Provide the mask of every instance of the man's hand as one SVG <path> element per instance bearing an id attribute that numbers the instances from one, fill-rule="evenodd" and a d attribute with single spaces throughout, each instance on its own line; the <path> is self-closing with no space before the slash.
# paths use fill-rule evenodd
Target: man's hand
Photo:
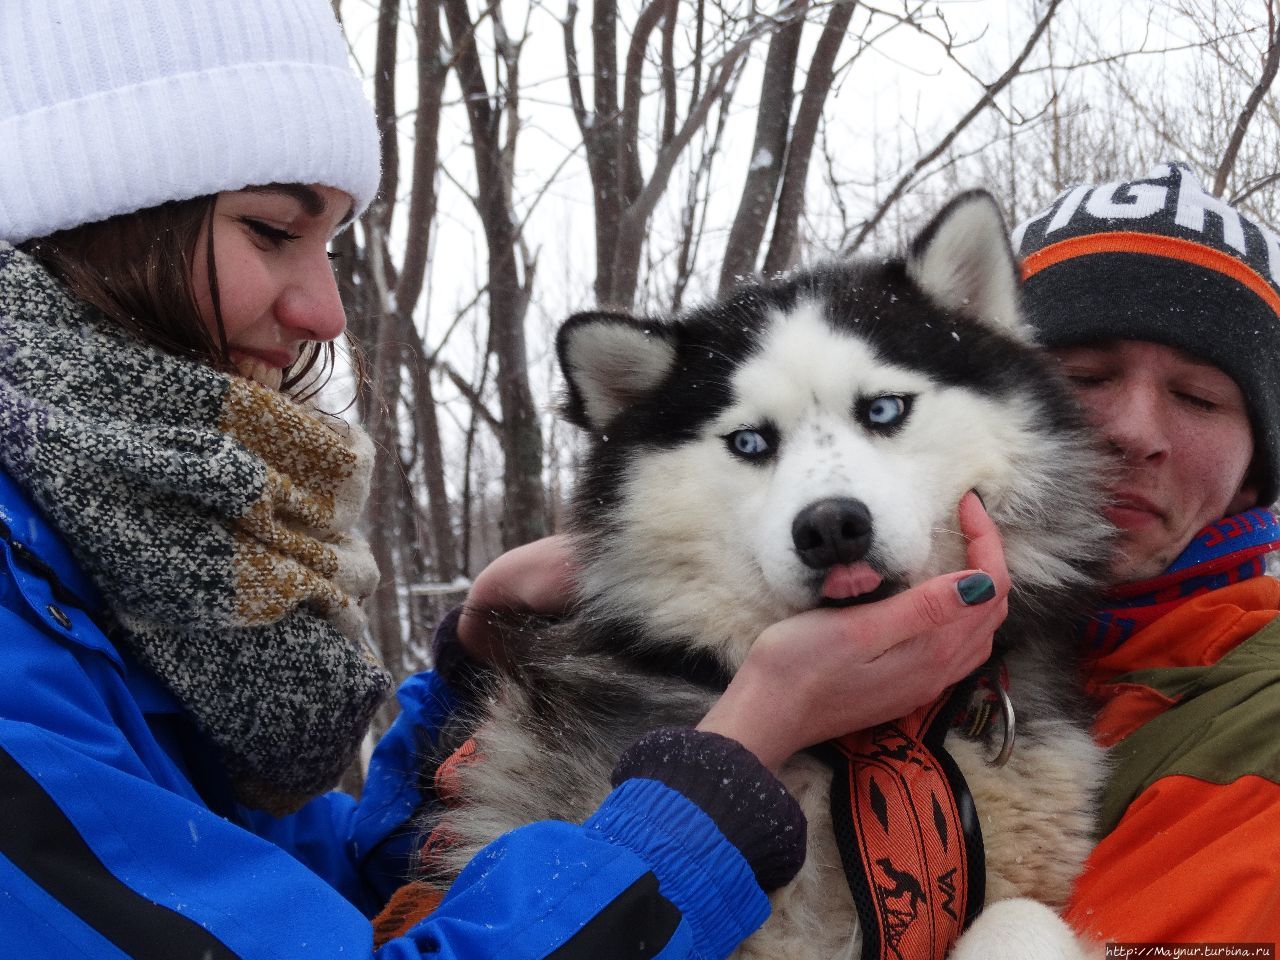
<path id="1" fill-rule="evenodd" d="M 901 717 L 931 701 L 982 664 L 990 655 L 993 634 L 1005 618 L 1010 584 L 1000 536 L 975 494 L 969 493 L 959 503 L 959 521 L 968 542 L 967 561 L 973 569 L 936 577 L 892 597 L 863 606 L 812 609 L 769 627 L 760 635 L 729 687 L 698 726 L 742 742 L 773 770 L 798 750 L 828 739 Z M 994 588 L 989 599 L 966 604 L 958 586 L 969 578 L 968 591 L 983 586 L 988 576 Z"/>

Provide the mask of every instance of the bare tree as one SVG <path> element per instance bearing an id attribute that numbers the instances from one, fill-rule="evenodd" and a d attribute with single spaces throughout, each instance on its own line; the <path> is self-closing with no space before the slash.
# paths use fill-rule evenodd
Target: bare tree
<path id="1" fill-rule="evenodd" d="M 755 135 L 750 162 L 738 209 L 727 240 L 719 283 L 721 293 L 727 292 L 741 276 L 754 273 L 757 256 L 773 207 L 788 150 L 795 74 L 808 0 L 785 0 L 779 16 L 783 23 L 772 35 L 762 75 Z"/>
<path id="2" fill-rule="evenodd" d="M 1062 152 L 1072 157 L 1066 166 L 1078 181 L 1092 175 L 1131 174 L 1138 168 L 1165 159 L 1186 161 L 1203 176 L 1211 192 L 1246 207 L 1253 216 L 1272 223 L 1280 212 L 1280 201 L 1272 187 L 1280 177 L 1280 119 L 1272 89 L 1280 64 L 1280 31 L 1275 0 L 1159 0 L 1150 4 L 1149 33 L 1159 27 L 1177 42 L 1142 45 L 1119 54 L 1102 55 L 1103 40 L 1084 25 L 1084 39 L 1095 55 L 1079 50 L 1081 66 L 1104 80 L 1090 97 L 1077 82 L 1073 110 L 1064 119 L 1058 140 Z M 1127 135 L 1119 143 L 1105 121 L 1109 117 L 1124 117 Z"/>
<path id="3" fill-rule="evenodd" d="M 1240 112 L 1214 176 L 1212 190 L 1213 196 L 1222 196 L 1228 179 L 1232 173 L 1237 161 L 1240 149 L 1254 116 L 1273 83 L 1280 65 L 1280 31 L 1277 27 L 1276 5 L 1274 0 L 1266 0 L 1266 18 L 1265 47 L 1259 76 Z"/>
<path id="4" fill-rule="evenodd" d="M 357 411 L 374 439 L 377 454 L 368 512 L 370 542 L 382 575 L 380 587 L 369 603 L 372 636 L 390 670 L 399 678 L 420 665 L 404 649 L 406 612 L 400 601 L 401 588 L 429 568 L 437 578 L 452 579 L 459 570 L 458 548 L 452 525 L 443 454 L 426 350 L 413 318 L 422 296 L 435 216 L 438 132 L 448 62 L 442 57 L 439 0 L 416 0 L 415 44 L 419 50 L 432 53 L 419 58 L 407 208 L 400 204 L 401 129 L 396 105 L 397 43 L 402 20 L 399 0 L 382 0 L 378 9 L 374 99 L 382 141 L 383 174 L 377 199 L 355 227 L 336 241 L 338 280 L 351 320 L 352 334 L 363 350 L 366 375 L 357 382 Z M 412 473 L 425 489 L 429 524 L 418 524 L 420 494 L 409 481 Z M 399 258 L 391 237 L 397 210 L 403 219 L 404 240 Z M 420 529 L 430 529 L 431 561 L 423 559 Z"/>
<path id="5" fill-rule="evenodd" d="M 719 55 L 712 60 L 701 46 L 694 50 L 690 71 L 694 78 L 682 119 L 676 117 L 678 98 L 668 54 L 660 77 L 666 116 L 647 177 L 643 174 L 640 118 L 646 48 L 661 21 L 676 18 L 678 0 L 651 0 L 642 8 L 634 26 L 621 79 L 623 98 L 620 106 L 618 96 L 617 37 L 619 23 L 617 0 L 595 0 L 593 7 L 593 109 L 588 111 L 583 94 L 575 31 L 578 8 L 575 0 L 570 0 L 563 27 L 570 100 L 586 154 L 595 205 L 596 261 L 595 295 L 600 304 L 629 307 L 634 301 L 650 217 L 668 188 L 677 161 L 720 102 L 753 42 L 765 30 L 786 25 L 791 19 L 763 22 L 748 14 L 735 21 L 729 18 L 718 33 L 731 30 Z M 702 37 L 703 4 L 697 5 L 697 32 Z M 662 33 L 665 50 L 669 29 Z"/>
<path id="6" fill-rule="evenodd" d="M 844 248 L 846 252 L 857 250 L 923 171 L 945 154 L 956 140 L 980 114 L 994 105 L 997 97 L 1019 73 L 1059 8 L 1061 0 L 1049 0 L 1022 48 L 1011 64 L 994 82 L 984 84 L 980 97 L 931 148 L 920 155 L 892 186 L 885 196 L 862 224 Z"/>
<path id="7" fill-rule="evenodd" d="M 552 57 L 524 57 L 527 68 L 564 57 L 565 70 L 532 86 L 521 67 L 524 50 L 541 39 L 528 23 L 551 14 L 540 4 L 481 5 L 464 0 L 394 0 L 344 5 L 334 0 L 334 11 L 371 19 L 351 32 L 358 52 L 374 59 L 368 72 L 383 140 L 384 172 L 377 203 L 335 243 L 339 284 L 367 364 L 355 406 L 379 448 L 367 529 L 385 579 L 369 608 L 374 638 L 397 677 L 421 666 L 428 624 L 447 584 L 498 550 L 549 531 L 561 491 L 575 469 L 573 446 L 551 426 L 543 384 L 552 358 L 538 351 L 538 333 L 563 304 L 673 307 L 749 273 L 783 271 L 803 259 L 897 235 L 944 191 L 983 182 L 1003 192 L 1014 217 L 1030 213 L 1068 183 L 1132 174 L 1161 159 L 1186 159 L 1214 183 L 1214 189 L 1265 221 L 1280 213 L 1280 113 L 1273 90 L 1280 63 L 1279 0 L 1141 0 L 1124 6 L 1127 30 L 1102 32 L 1089 9 L 1050 0 L 1015 6 L 1016 25 L 987 38 L 978 5 L 915 0 L 775 0 L 764 10 L 751 0 L 648 0 L 626 9 L 613 0 L 592 0 L 591 23 L 578 33 L 576 0 L 568 0 Z M 579 182 L 590 182 L 590 213 L 574 214 L 596 256 L 585 269 L 565 256 L 540 273 L 535 241 L 547 233 L 535 213 L 543 196 L 576 202 Z M 878 104 L 865 81 L 898 69 L 922 92 L 903 103 Z M 928 47 L 943 66 L 919 67 L 894 52 L 910 39 Z M 440 255 L 470 246 L 475 265 L 439 276 Z M 555 128 L 555 157 L 528 148 L 542 125 Z M 956 108 L 957 76 L 977 92 Z M 750 110 L 736 101 L 745 90 L 758 95 Z"/>
<path id="8" fill-rule="evenodd" d="M 857 3 L 852 0 L 838 0 L 830 10 L 807 73 L 805 85 L 788 147 L 772 236 L 763 266 L 764 273 L 768 274 L 788 269 L 794 262 L 800 219 L 804 209 L 805 191 L 819 124 L 836 76 L 836 59 L 849 28 Z"/>
<path id="9" fill-rule="evenodd" d="M 542 483 L 543 453 L 542 434 L 528 378 L 525 320 L 537 265 L 521 241 L 519 220 L 512 206 L 512 181 L 519 124 L 519 69 L 520 43 L 512 40 L 503 23 L 500 4 L 486 10 L 495 35 L 496 62 L 503 76 L 491 95 L 483 69 L 467 0 L 443 0 L 471 135 L 477 182 L 476 206 L 488 249 L 488 298 L 489 348 L 497 362 L 496 384 L 502 415 L 499 437 L 504 457 L 502 530 L 504 546 L 510 547 L 541 537 L 547 532 L 546 507 Z"/>

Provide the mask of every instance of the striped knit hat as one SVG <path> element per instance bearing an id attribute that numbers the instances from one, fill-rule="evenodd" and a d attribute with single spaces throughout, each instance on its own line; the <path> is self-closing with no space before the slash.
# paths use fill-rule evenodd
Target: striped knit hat
<path id="1" fill-rule="evenodd" d="M 379 182 L 379 140 L 373 111 L 348 61 L 346 44 L 329 0 L 3 0 L 0 36 L 0 239 L 12 243 L 172 201 L 270 183 L 319 183 L 349 192 L 359 213 L 370 203 Z"/>
<path id="2" fill-rule="evenodd" d="M 1162 164 L 1143 179 L 1072 187 L 1013 232 L 1013 248 L 1023 259 L 1023 307 L 1042 345 L 1054 347 L 1120 339 L 1150 341 L 1180 349 L 1223 370 L 1239 384 L 1247 404 L 1254 433 L 1256 474 L 1263 503 L 1273 503 L 1280 494 L 1280 272 L 1280 238 L 1222 200 L 1207 193 L 1192 172 L 1181 164 Z"/>

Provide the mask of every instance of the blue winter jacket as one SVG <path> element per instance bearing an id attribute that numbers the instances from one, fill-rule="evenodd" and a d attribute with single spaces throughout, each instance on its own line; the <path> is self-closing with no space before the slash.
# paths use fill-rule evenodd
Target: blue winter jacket
<path id="1" fill-rule="evenodd" d="M 410 678 L 398 693 L 403 712 L 374 754 L 362 800 L 333 792 L 280 820 L 235 805 L 226 778 L 180 706 L 157 680 L 113 645 L 94 621 L 99 599 L 57 535 L 8 476 L 0 471 L 0 854 L 0 956 L 30 958 L 360 958 L 606 958 L 722 957 L 764 920 L 769 906 L 748 864 L 699 806 L 655 780 L 628 779 L 583 826 L 548 821 L 515 831 L 492 844 L 465 870 L 434 915 L 374 953 L 369 918 L 402 880 L 412 838 L 405 822 L 424 801 L 413 776 L 414 757 L 450 712 L 454 697 L 439 677 L 429 673 Z"/>

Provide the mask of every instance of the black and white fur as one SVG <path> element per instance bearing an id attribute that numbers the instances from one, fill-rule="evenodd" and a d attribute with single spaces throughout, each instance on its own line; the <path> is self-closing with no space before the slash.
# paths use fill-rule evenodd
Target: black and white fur
<path id="1" fill-rule="evenodd" d="M 610 771 L 622 749 L 648 728 L 695 724 L 716 696 L 703 685 L 653 665 L 695 650 L 732 672 L 765 626 L 820 603 L 824 572 L 802 562 L 792 532 L 795 515 L 813 503 L 838 497 L 862 502 L 872 521 L 869 563 L 894 590 L 967 565 L 955 513 L 964 491 L 977 489 L 1002 534 L 1014 588 L 996 647 L 1006 655 L 1018 717 L 1018 745 L 1006 767 L 988 765 L 994 746 L 950 735 L 947 744 L 974 792 L 986 847 L 988 907 L 953 952 L 953 958 L 1074 957 L 1079 947 L 1056 915 L 1039 904 L 1061 905 L 1089 847 L 1103 758 L 1087 734 L 1087 713 L 1074 669 L 1072 626 L 1104 568 L 1109 532 L 1098 510 L 1105 467 L 1062 382 L 1020 318 L 1016 269 L 999 212 L 987 193 L 960 195 L 923 231 L 905 258 L 844 263 L 762 284 L 668 322 L 604 313 L 576 315 L 563 325 L 558 346 L 568 386 L 567 416 L 592 436 L 571 519 L 581 566 L 582 605 L 567 623 L 510 643 L 519 663 L 495 688 L 475 737 L 484 761 L 462 768 L 464 807 L 445 814 L 458 868 L 496 835 L 534 819 L 584 819 L 606 795 Z M 861 949 L 854 910 L 829 826 L 829 770 L 809 755 L 798 755 L 780 773 L 809 820 L 809 849 L 801 874 L 773 897 L 773 916 L 736 954 L 741 958 L 857 958 Z M 911 396 L 910 411 L 893 430 L 874 429 L 866 405 L 880 396 Z M 747 460 L 732 447 L 742 430 L 754 431 L 773 446 L 771 455 Z"/>

